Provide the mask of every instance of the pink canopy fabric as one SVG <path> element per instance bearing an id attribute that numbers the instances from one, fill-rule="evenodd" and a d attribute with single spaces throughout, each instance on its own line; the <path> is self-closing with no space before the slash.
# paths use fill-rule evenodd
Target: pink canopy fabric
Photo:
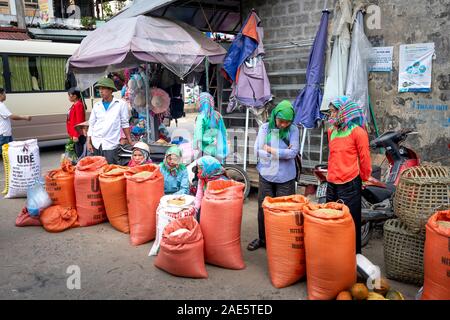
<path id="1" fill-rule="evenodd" d="M 90 85 L 97 79 L 106 73 L 126 68 L 134 67 L 144 62 L 156 62 L 162 64 L 178 76 L 182 78 L 194 69 L 207 57 L 210 63 L 216 64 L 222 62 L 226 54 L 226 50 L 221 46 L 203 35 L 200 31 L 184 23 L 163 18 L 144 16 L 143 15 L 130 18 L 111 20 L 84 38 L 76 52 L 69 58 L 68 69 L 73 71 L 78 80 L 82 80 L 80 85 L 81 89 Z"/>

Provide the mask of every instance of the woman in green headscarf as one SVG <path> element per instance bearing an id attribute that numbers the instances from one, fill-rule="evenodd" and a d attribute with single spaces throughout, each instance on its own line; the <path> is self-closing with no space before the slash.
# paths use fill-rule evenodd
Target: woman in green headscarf
<path id="1" fill-rule="evenodd" d="M 176 146 L 174 146 L 169 148 L 166 152 L 164 160 L 160 165 L 161 171 L 164 177 L 164 190 L 166 195 L 178 195 L 189 194 L 189 184 L 188 173 L 186 167 L 181 163 L 182 159 L 182 151 Z"/>
<path id="2" fill-rule="evenodd" d="M 255 239 L 248 245 L 247 249 L 252 251 L 265 246 L 265 236 L 264 213 L 262 207 L 262 202 L 266 196 L 275 197 L 286 196 L 295 194 L 295 180 L 297 173 L 295 159 L 299 151 L 299 129 L 292 123 L 295 114 L 292 104 L 287 100 L 282 100 L 272 112 L 268 123 L 264 124 L 260 127 L 254 149 L 256 155 L 258 160 L 257 167 L 259 174 L 258 209 L 258 220 L 259 238 Z"/>

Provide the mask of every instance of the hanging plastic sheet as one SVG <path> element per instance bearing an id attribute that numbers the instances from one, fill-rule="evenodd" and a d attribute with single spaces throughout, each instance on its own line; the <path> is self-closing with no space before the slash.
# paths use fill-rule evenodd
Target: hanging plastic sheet
<path id="1" fill-rule="evenodd" d="M 368 93 L 368 59 L 370 55 L 372 47 L 364 32 L 363 15 L 361 11 L 358 11 L 352 32 L 352 40 L 348 70 L 345 94 L 351 98 L 355 102 L 363 109 L 367 120 L 370 122 L 371 116 L 369 108 Z"/>
<path id="2" fill-rule="evenodd" d="M 334 26 L 332 36 L 336 36 L 335 37 L 331 59 L 328 69 L 324 90 L 323 98 L 320 111 L 326 111 L 331 101 L 335 98 L 344 94 L 346 84 L 349 52 L 350 44 L 350 38 L 349 25 L 352 21 L 351 10 L 351 4 L 349 0 L 339 0 L 337 7 L 337 13 L 336 18 L 333 22 Z"/>

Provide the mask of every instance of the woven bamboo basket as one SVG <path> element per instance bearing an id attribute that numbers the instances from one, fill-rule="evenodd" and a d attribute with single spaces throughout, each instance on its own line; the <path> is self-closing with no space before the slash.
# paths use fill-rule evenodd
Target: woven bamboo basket
<path id="1" fill-rule="evenodd" d="M 399 219 L 406 224 L 409 230 L 413 233 L 418 233 L 425 234 L 425 226 L 429 218 L 436 210 L 439 206 L 450 204 L 450 167 L 436 166 L 418 166 L 407 169 L 403 172 L 396 190 L 394 200 L 394 212 Z"/>
<path id="2" fill-rule="evenodd" d="M 424 276 L 423 269 L 423 260 L 425 236 L 411 233 L 407 228 L 405 224 L 398 219 L 392 219 L 385 222 L 384 227 L 384 255 L 387 278 L 398 280 L 402 282 L 422 285 Z"/>

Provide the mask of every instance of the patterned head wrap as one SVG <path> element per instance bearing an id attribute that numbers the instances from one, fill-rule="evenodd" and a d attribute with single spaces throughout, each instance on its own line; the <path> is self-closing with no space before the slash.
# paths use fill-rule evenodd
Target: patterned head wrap
<path id="1" fill-rule="evenodd" d="M 201 176 L 200 174 L 199 178 L 207 179 L 209 180 L 215 177 L 219 176 L 224 175 L 225 171 L 221 164 L 220 163 L 217 159 L 211 156 L 202 156 L 197 162 L 198 167 L 201 171 Z"/>
<path id="2" fill-rule="evenodd" d="M 330 118 L 328 122 L 332 124 L 339 130 L 343 130 L 352 125 L 364 127 L 366 123 L 366 118 L 362 109 L 358 104 L 353 101 L 347 96 L 341 96 L 331 102 L 332 105 L 338 110 L 337 114 L 335 118 Z"/>

